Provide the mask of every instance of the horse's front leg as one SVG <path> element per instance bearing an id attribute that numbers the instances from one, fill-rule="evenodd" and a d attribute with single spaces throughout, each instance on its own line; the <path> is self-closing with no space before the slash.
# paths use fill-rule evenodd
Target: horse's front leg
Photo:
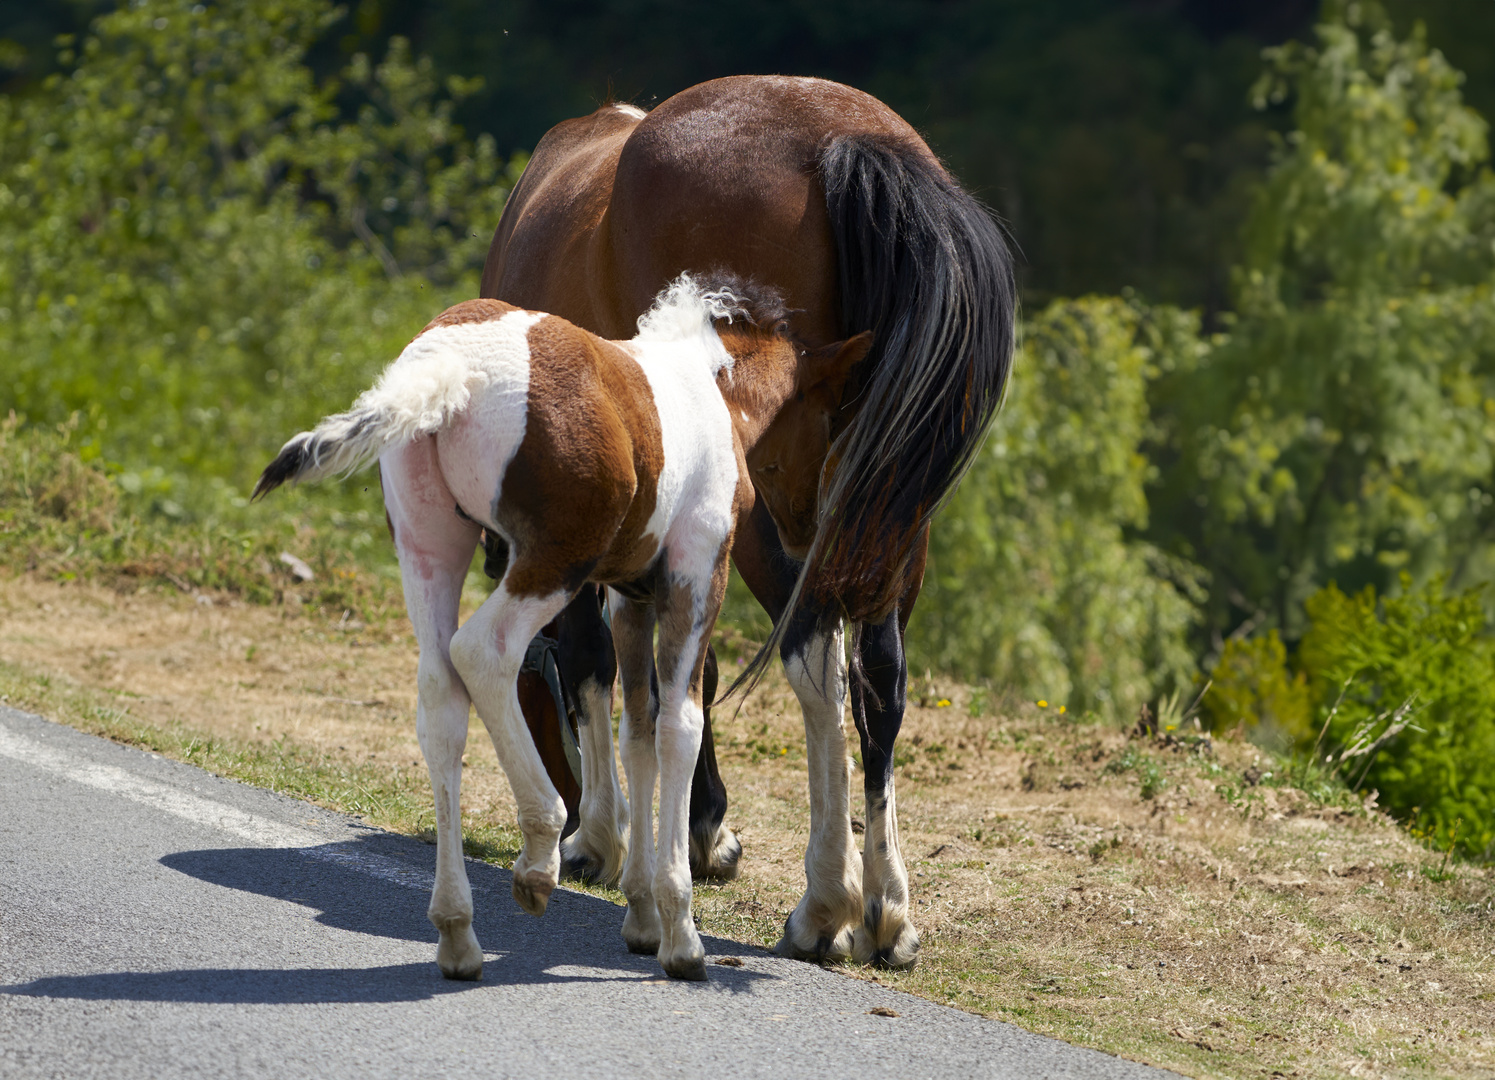
<path id="1" fill-rule="evenodd" d="M 786 675 L 802 707 L 805 723 L 810 803 L 811 833 L 805 856 L 807 890 L 787 921 L 777 951 L 782 955 L 814 961 L 843 960 L 852 955 L 853 931 L 861 907 L 862 874 L 850 825 L 850 785 L 844 716 L 847 683 L 841 619 L 816 610 L 808 601 L 800 606 L 786 631 L 781 649 Z"/>
<path id="2" fill-rule="evenodd" d="M 879 625 L 863 625 L 857 644 L 867 686 L 852 685 L 852 708 L 861 740 L 866 806 L 866 825 L 864 838 L 862 926 L 855 933 L 853 951 L 857 962 L 898 969 L 915 965 L 920 939 L 910 920 L 908 876 L 900 851 L 894 787 L 894 749 L 906 706 L 907 665 L 903 647 L 903 626 L 896 612 Z"/>
<path id="3" fill-rule="evenodd" d="M 601 884 L 614 884 L 621 874 L 628 847 L 628 803 L 619 785 L 611 721 L 613 683 L 617 672 L 612 636 L 602 616 L 597 587 L 587 584 L 563 613 L 558 628 L 559 668 L 576 701 L 583 775 L 578 829 L 562 843 L 562 867 L 564 876 Z"/>

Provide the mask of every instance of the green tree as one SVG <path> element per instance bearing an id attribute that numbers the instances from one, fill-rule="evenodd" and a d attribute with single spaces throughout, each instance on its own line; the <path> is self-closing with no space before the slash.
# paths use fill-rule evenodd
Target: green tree
<path id="1" fill-rule="evenodd" d="M 1319 26 L 1317 47 L 1292 44 L 1269 52 L 1269 71 L 1257 88 L 1259 102 L 1293 99 L 1295 130 L 1283 142 L 1244 233 L 1246 258 L 1236 272 L 1237 318 L 1195 369 L 1158 385 L 1161 477 L 1154 499 L 1154 537 L 1176 554 L 1203 564 L 1213 579 L 1207 625 L 1221 634 L 1243 618 L 1264 615 L 1291 640 L 1303 631 L 1303 601 L 1330 578 L 1386 589 L 1404 568 L 1419 580 L 1446 569 L 1455 582 L 1487 579 L 1495 569 L 1490 542 L 1495 532 L 1495 290 L 1495 178 L 1489 172 L 1485 122 L 1460 101 L 1460 76 L 1417 30 L 1406 40 L 1395 39 L 1370 5 L 1351 5 Z"/>
<path id="2" fill-rule="evenodd" d="M 1192 568 L 1129 536 L 1146 523 L 1144 438 L 1148 429 L 1147 380 L 1197 338 L 1197 322 L 1171 309 L 1147 310 L 1117 298 L 1094 298 L 1053 304 L 1028 320 L 1007 404 L 971 473 L 933 529 L 930 564 L 910 640 L 916 662 L 1011 686 L 1026 695 L 1127 716 L 1162 690 L 1191 684 L 1195 665 L 1188 644 L 1199 584 Z"/>
<path id="3" fill-rule="evenodd" d="M 7 359 L 0 404 L 40 423 L 82 412 L 81 451 L 126 462 L 137 484 L 142 473 L 248 481 L 280 439 L 350 399 L 445 302 L 476 292 L 476 272 L 513 178 L 485 139 L 469 143 L 451 121 L 452 97 L 471 88 L 454 82 L 441 99 L 429 63 L 414 63 L 398 41 L 378 67 L 357 56 L 342 80 L 317 84 L 303 54 L 336 13 L 322 0 L 250 0 L 208 8 L 181 3 L 134 4 L 97 20 L 87 38 L 61 55 L 64 70 L 31 96 L 0 99 L 0 343 Z M 336 95 L 360 103 L 345 121 L 333 103 Z"/>

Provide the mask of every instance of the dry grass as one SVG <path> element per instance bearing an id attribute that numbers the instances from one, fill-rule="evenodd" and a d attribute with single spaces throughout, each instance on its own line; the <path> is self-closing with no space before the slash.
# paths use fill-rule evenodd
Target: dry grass
<path id="1" fill-rule="evenodd" d="M 913 973 L 847 972 L 1125 1056 L 1207 1076 L 1485 1076 L 1495 1070 L 1495 888 L 1489 871 L 1442 862 L 1382 816 L 1350 800 L 1320 802 L 1268 775 L 1249 785 L 1246 772 L 1281 770 L 1246 743 L 1164 743 L 1061 717 L 1026 703 L 992 707 L 967 688 L 917 683 L 900 746 L 900 817 L 924 948 Z M 289 607 L 255 607 L 217 598 L 51 584 L 23 577 L 0 581 L 0 687 L 17 704 L 341 807 L 407 832 L 423 828 L 423 777 L 413 731 L 414 650 L 404 634 L 336 623 Z M 799 893 L 807 825 L 802 744 L 797 710 L 782 682 L 769 679 L 738 716 L 717 718 L 722 765 L 746 853 L 738 882 L 699 887 L 697 902 L 704 930 L 770 946 Z M 500 859 L 512 851 L 512 802 L 481 729 L 473 731 L 465 791 L 475 850 Z M 192 748 L 210 735 L 219 752 L 194 758 Z"/>

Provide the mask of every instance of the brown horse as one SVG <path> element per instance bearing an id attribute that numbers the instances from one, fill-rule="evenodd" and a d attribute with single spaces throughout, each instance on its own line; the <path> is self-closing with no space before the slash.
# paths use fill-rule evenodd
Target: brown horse
<path id="1" fill-rule="evenodd" d="M 413 629 L 419 643 L 418 732 L 435 793 L 438 872 L 428 915 L 439 931 L 438 964 L 448 978 L 478 979 L 484 958 L 471 928 L 473 907 L 462 857 L 460 783 L 470 704 L 477 706 L 515 795 L 524 844 L 513 868 L 513 895 L 525 909 L 541 915 L 558 880 L 565 808 L 524 725 L 515 685 L 530 639 L 590 582 L 608 584 L 624 697 L 621 745 L 632 800 L 630 849 L 621 882 L 629 903 L 622 933 L 631 950 L 657 954 L 667 974 L 704 980 L 703 947 L 693 924 L 687 836 L 690 777 L 701 746 L 704 654 L 726 586 L 728 553 L 738 520 L 753 503 L 747 456 L 782 404 L 797 392 L 836 391 L 867 350 L 869 334 L 820 350 L 804 350 L 790 339 L 776 298 L 721 279 L 708 286 L 683 275 L 660 298 L 628 342 L 608 342 L 559 319 L 488 299 L 459 304 L 428 326 L 351 409 L 290 440 L 258 481 L 256 498 L 285 482 L 351 471 L 377 458 Z M 505 547 L 498 587 L 466 623 L 457 627 L 458 603 L 481 529 Z M 657 772 L 660 796 L 657 854 L 651 813 Z"/>
<path id="2" fill-rule="evenodd" d="M 930 520 L 968 466 L 1001 400 L 1013 347 L 1016 299 L 1011 259 L 1001 231 L 980 205 L 959 187 L 912 128 L 876 99 L 845 86 L 803 77 L 736 77 L 708 82 L 674 96 L 650 112 L 615 104 L 553 128 L 540 142 L 498 225 L 483 275 L 482 294 L 555 312 L 602 335 L 618 336 L 647 308 L 661 285 L 683 271 L 722 269 L 778 289 L 791 309 L 792 333 L 816 346 L 872 331 L 873 349 L 838 400 L 793 399 L 757 447 L 752 475 L 758 498 L 731 554 L 747 585 L 775 620 L 774 638 L 805 714 L 811 805 L 806 894 L 786 923 L 781 952 L 816 960 L 846 956 L 894 967 L 913 963 L 919 940 L 908 918 L 907 877 L 899 850 L 891 765 L 905 702 L 904 628 L 921 584 Z M 607 728 L 614 659 L 596 598 L 583 596 L 559 620 L 560 666 L 580 692 L 584 777 L 579 829 L 562 848 L 568 872 L 607 878 L 623 839 Z M 708 715 L 691 793 L 691 856 L 696 873 L 733 876 L 741 848 L 722 823 L 727 799 L 716 767 Z M 866 802 L 865 848 L 860 861 L 852 838 L 843 718 L 848 693 L 861 742 Z M 854 625 L 849 672 L 842 637 L 843 619 Z"/>

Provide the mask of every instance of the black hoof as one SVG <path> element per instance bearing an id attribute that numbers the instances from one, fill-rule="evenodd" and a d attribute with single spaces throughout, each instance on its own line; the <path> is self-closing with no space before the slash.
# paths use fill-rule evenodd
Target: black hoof
<path id="1" fill-rule="evenodd" d="M 563 880 L 573 880 L 584 884 L 593 885 L 600 882 L 602 868 L 600 862 L 588 856 L 578 856 L 562 860 L 561 873 Z"/>
<path id="2" fill-rule="evenodd" d="M 791 931 L 792 915 L 786 920 L 781 938 L 774 948 L 775 955 L 790 959 L 823 965 L 843 962 L 847 957 L 845 953 L 836 951 L 836 938 L 823 934 L 818 936 L 813 946 L 808 949 L 795 944 Z"/>
<path id="3" fill-rule="evenodd" d="M 704 958 L 698 958 L 672 967 L 665 966 L 666 974 L 672 978 L 684 981 L 695 981 L 702 982 L 707 981 L 707 972 Z"/>
<path id="4" fill-rule="evenodd" d="M 903 962 L 899 963 L 894 961 L 893 957 L 894 947 L 889 947 L 875 952 L 869 963 L 875 969 L 905 971 L 911 970 L 916 966 L 918 959 L 916 946 L 915 953 Z"/>

